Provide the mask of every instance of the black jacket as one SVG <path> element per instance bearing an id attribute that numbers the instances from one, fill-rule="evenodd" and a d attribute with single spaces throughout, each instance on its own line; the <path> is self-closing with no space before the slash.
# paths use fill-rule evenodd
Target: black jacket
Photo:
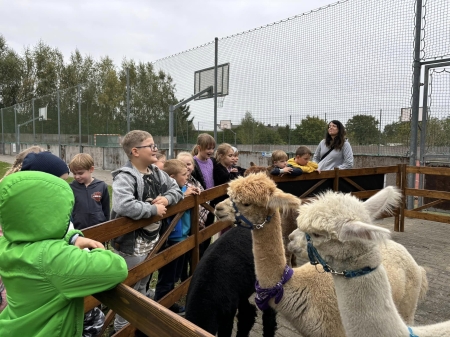
<path id="1" fill-rule="evenodd" d="M 72 221 L 75 228 L 79 230 L 90 227 L 109 220 L 110 216 L 110 199 L 106 183 L 95 178 L 87 187 L 83 184 L 79 183 L 75 180 L 70 183 L 72 189 L 75 197 L 75 204 L 72 213 Z"/>

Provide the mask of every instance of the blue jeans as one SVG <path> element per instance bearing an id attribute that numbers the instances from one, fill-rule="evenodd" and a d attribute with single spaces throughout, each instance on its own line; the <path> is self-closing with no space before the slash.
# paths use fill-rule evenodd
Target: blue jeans
<path id="1" fill-rule="evenodd" d="M 180 278 L 184 263 L 185 255 L 180 256 L 166 265 L 160 268 L 158 272 L 158 279 L 155 291 L 155 295 L 154 300 L 158 301 L 171 291 L 174 289 L 175 284 Z M 178 241 L 167 241 L 165 248 L 166 249 L 178 243 Z"/>

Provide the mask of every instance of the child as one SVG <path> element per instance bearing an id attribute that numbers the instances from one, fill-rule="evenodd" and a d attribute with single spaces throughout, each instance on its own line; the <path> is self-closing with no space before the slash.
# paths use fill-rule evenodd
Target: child
<path id="1" fill-rule="evenodd" d="M 125 166 L 113 172 L 113 186 L 111 219 L 125 216 L 135 220 L 143 218 L 148 218 L 155 215 L 162 216 L 166 213 L 166 206 L 174 204 L 183 199 L 183 195 L 175 180 L 152 164 L 156 163 L 157 146 L 154 142 L 152 135 L 145 131 L 134 130 L 127 133 L 122 140 L 122 147 L 129 159 Z M 161 220 L 112 240 L 112 245 L 116 252 L 125 258 L 128 269 L 144 261 L 155 246 L 159 239 Z M 148 275 L 134 285 L 134 289 L 146 296 L 146 285 L 151 275 Z M 114 330 L 118 331 L 126 325 L 127 321 L 119 315 L 115 315 Z"/>
<path id="2" fill-rule="evenodd" d="M 215 162 L 214 166 L 213 175 L 215 186 L 218 186 L 227 183 L 238 176 L 238 169 L 235 167 L 233 167 L 234 159 L 234 151 L 231 145 L 227 143 L 223 143 L 217 147 L 215 155 Z M 213 206 L 219 202 L 225 200 L 228 196 L 223 196 L 214 200 Z"/>
<path id="3" fill-rule="evenodd" d="M 197 138 L 197 143 L 192 152 L 195 162 L 195 166 L 192 175 L 196 180 L 198 180 L 204 189 L 209 189 L 215 186 L 213 176 L 213 162 L 210 157 L 214 154 L 214 149 L 216 144 L 214 138 L 210 135 L 206 133 L 202 133 Z"/>
<path id="4" fill-rule="evenodd" d="M 270 171 L 270 175 L 282 176 L 285 174 L 289 174 L 293 176 L 299 176 L 304 173 L 303 172 L 300 168 L 288 167 L 287 165 L 288 157 L 286 153 L 284 151 L 280 150 L 275 150 L 277 151 L 272 152 L 272 167 Z"/>
<path id="5" fill-rule="evenodd" d="M 184 254 L 159 269 L 158 274 L 158 279 L 156 287 L 154 300 L 157 301 L 164 297 L 169 292 L 174 289 L 174 286 L 180 277 L 184 263 Z M 164 167 L 164 171 L 172 178 L 176 181 L 181 191 L 185 193 L 187 189 L 188 170 L 186 164 L 180 160 L 176 159 L 172 159 L 165 162 Z M 169 236 L 165 248 L 170 247 L 187 238 L 190 233 L 191 227 L 190 210 L 186 210 Z M 175 303 L 169 308 L 174 312 L 184 316 L 184 308 Z"/>
<path id="6" fill-rule="evenodd" d="M 38 146 L 33 146 L 21 152 L 17 155 L 13 164 L 6 172 L 0 180 L 0 182 L 7 176 L 13 173 L 20 171 L 24 159 L 29 153 L 33 152 L 38 153 L 46 150 Z M 0 277 L 0 314 L 7 305 L 6 290 Z M 0 224 L 0 238 L 3 234 Z"/>
<path id="7" fill-rule="evenodd" d="M 9 303 L 0 315 L 0 336 L 82 336 L 84 301 L 83 297 L 110 289 L 125 279 L 128 273 L 125 260 L 110 251 L 102 249 L 94 249 L 89 252 L 70 245 L 75 235 L 83 235 L 79 230 L 68 230 L 70 217 L 74 202 L 73 192 L 66 182 L 50 174 L 39 172 L 23 171 L 7 176 L 0 184 L 0 212 L 3 232 L 4 236 L 0 238 L 0 273 L 8 293 Z"/>
<path id="8" fill-rule="evenodd" d="M 157 161 L 155 164 L 160 170 L 163 170 L 164 164 L 166 162 L 166 158 L 165 154 L 161 153 L 157 153 L 156 155 Z"/>
<path id="9" fill-rule="evenodd" d="M 197 142 L 191 154 L 194 156 L 194 162 L 195 166 L 191 175 L 201 184 L 204 190 L 209 189 L 215 186 L 213 175 L 213 168 L 214 164 L 211 157 L 214 153 L 215 144 L 215 140 L 211 135 L 204 133 L 197 136 Z M 210 244 L 210 240 L 206 240 L 200 244 L 200 258 L 204 252 Z M 206 227 L 214 222 L 214 214 L 209 211 L 205 225 Z"/>
<path id="10" fill-rule="evenodd" d="M 177 156 L 177 158 L 185 163 L 187 167 L 188 172 L 187 189 L 184 195 L 187 196 L 193 194 L 199 194 L 204 191 L 201 185 L 191 174 L 193 170 L 194 166 L 194 160 L 192 154 L 188 152 L 180 152 Z M 185 253 L 185 259 L 182 270 L 181 275 L 181 282 L 185 281 L 188 277 L 188 271 L 192 269 L 190 269 L 191 252 Z M 199 230 L 205 229 L 205 225 L 209 211 L 202 206 L 199 206 Z"/>
<path id="11" fill-rule="evenodd" d="M 70 170 L 73 174 L 75 180 L 70 183 L 72 189 L 75 197 L 75 203 L 72 215 L 72 220 L 75 228 L 81 230 L 109 220 L 110 214 L 110 199 L 106 183 L 98 179 L 91 177 L 94 170 L 94 160 L 89 154 L 81 153 L 74 156 L 69 165 Z"/>
<path id="12" fill-rule="evenodd" d="M 318 170 L 318 164 L 314 162 L 310 161 L 312 154 L 311 150 L 307 147 L 305 146 L 301 146 L 296 150 L 295 157 L 288 160 L 287 164 L 289 167 L 302 169 L 301 170 L 305 173 L 311 173 Z"/>
<path id="13" fill-rule="evenodd" d="M 233 151 L 234 153 L 233 158 L 233 162 L 232 167 L 238 169 L 237 176 L 244 176 L 246 169 L 243 168 L 239 166 L 237 166 L 237 163 L 239 159 L 239 150 L 235 147 L 232 146 Z"/>

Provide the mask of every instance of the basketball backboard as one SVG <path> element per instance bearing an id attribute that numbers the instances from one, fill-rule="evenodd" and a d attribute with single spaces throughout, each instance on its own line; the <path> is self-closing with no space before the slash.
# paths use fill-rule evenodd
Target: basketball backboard
<path id="1" fill-rule="evenodd" d="M 221 120 L 220 123 L 220 129 L 224 130 L 225 129 L 230 129 L 231 131 L 231 120 Z"/>
<path id="2" fill-rule="evenodd" d="M 209 68 L 203 69 L 195 72 L 194 85 L 194 95 L 209 87 L 212 86 L 214 87 L 214 66 Z M 221 97 L 222 96 L 228 95 L 229 79 L 229 63 L 224 64 L 217 66 L 217 96 Z M 213 97 L 213 93 L 207 92 L 194 99 L 197 100 L 204 99 Z"/>

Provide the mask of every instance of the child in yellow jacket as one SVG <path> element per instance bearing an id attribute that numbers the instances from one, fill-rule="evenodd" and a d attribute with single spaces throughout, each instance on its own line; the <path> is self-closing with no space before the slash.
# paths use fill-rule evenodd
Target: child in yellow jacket
<path id="1" fill-rule="evenodd" d="M 287 165 L 288 167 L 299 168 L 305 173 L 311 173 L 315 171 L 318 171 L 318 164 L 314 162 L 310 161 L 312 154 L 311 150 L 307 147 L 305 146 L 301 146 L 296 150 L 295 157 L 288 160 Z"/>

